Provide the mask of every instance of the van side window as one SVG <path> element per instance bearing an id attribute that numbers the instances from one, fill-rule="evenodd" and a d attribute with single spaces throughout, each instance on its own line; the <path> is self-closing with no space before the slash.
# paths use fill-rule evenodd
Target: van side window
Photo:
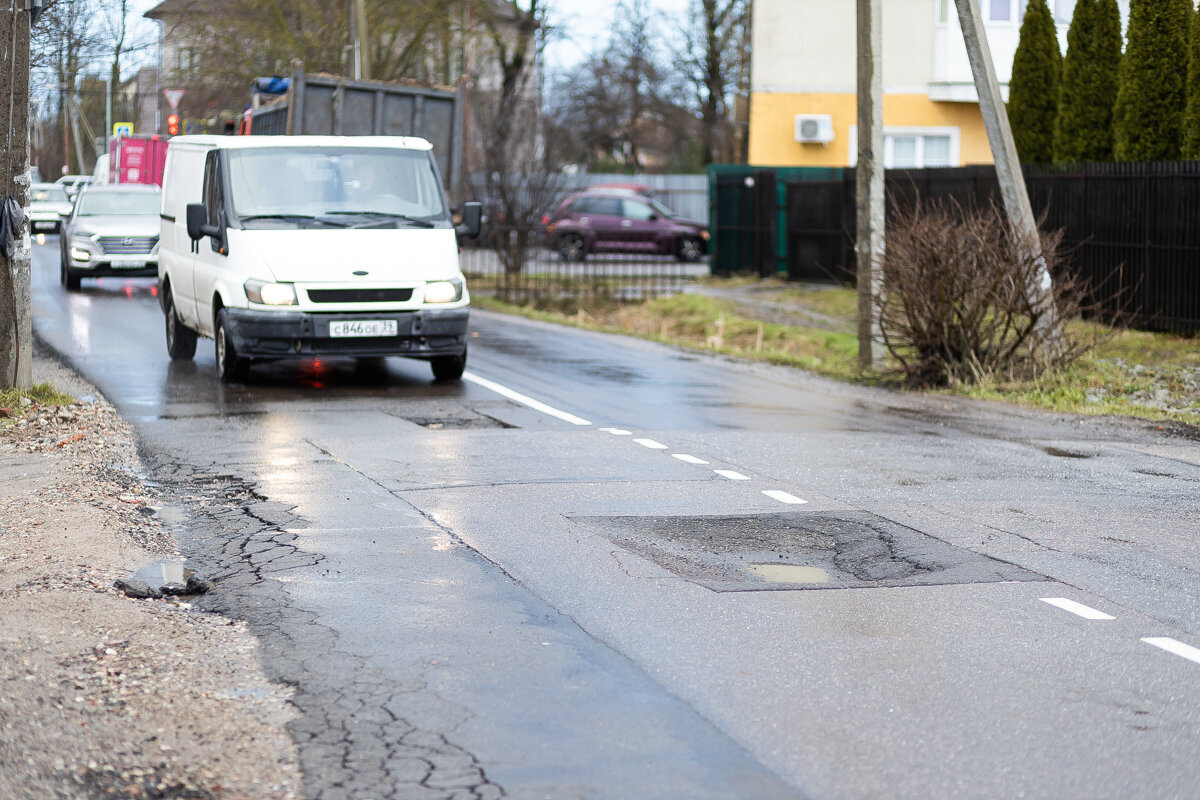
<path id="1" fill-rule="evenodd" d="M 208 224 L 220 227 L 223 223 L 221 213 L 224 205 L 219 156 L 219 152 L 215 150 L 208 153 L 205 166 L 203 193 L 203 201 L 207 210 Z"/>

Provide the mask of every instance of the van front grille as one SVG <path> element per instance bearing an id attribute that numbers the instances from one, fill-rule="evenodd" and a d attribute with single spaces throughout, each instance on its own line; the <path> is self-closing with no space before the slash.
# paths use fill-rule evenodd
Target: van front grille
<path id="1" fill-rule="evenodd" d="M 406 302 L 411 299 L 413 292 L 411 288 L 384 288 L 380 289 L 309 289 L 307 294 L 311 302 L 316 303 L 342 304 L 347 303 L 387 303 Z"/>

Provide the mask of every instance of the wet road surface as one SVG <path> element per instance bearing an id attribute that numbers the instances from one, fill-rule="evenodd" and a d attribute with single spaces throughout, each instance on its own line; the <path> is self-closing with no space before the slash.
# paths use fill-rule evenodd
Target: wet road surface
<path id="1" fill-rule="evenodd" d="M 468 381 L 441 385 L 421 362 L 304 361 L 255 366 L 246 385 L 219 385 L 210 342 L 202 341 L 195 362 L 169 363 L 152 280 L 88 282 L 72 295 L 57 286 L 57 242 L 34 248 L 35 327 L 42 340 L 81 370 L 136 424 L 154 479 L 178 498 L 190 562 L 219 581 L 207 607 L 250 620 L 273 676 L 294 686 L 302 716 L 293 727 L 312 797 L 731 798 L 786 797 L 1187 797 L 1200 795 L 1200 590 L 1200 445 L 1140 425 L 1073 419 L 844 387 L 794 372 L 687 354 L 637 341 L 474 312 Z"/>

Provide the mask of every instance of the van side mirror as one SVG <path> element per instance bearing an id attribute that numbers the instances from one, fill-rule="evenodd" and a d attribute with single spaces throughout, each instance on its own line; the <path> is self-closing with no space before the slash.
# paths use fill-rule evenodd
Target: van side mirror
<path id="1" fill-rule="evenodd" d="M 478 202 L 467 202 L 463 204 L 462 215 L 462 223 L 456 227 L 456 232 L 469 238 L 477 238 L 480 232 L 482 221 L 482 204 Z"/>
<path id="2" fill-rule="evenodd" d="M 204 204 L 200 203 L 194 203 L 186 205 L 186 222 L 188 235 L 193 241 L 197 241 L 207 235 L 211 235 L 204 229 L 212 227 L 207 225 L 207 210 Z"/>

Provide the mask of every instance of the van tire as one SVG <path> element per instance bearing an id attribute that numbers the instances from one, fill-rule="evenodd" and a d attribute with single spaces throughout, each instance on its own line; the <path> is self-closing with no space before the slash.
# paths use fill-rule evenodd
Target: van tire
<path id="1" fill-rule="evenodd" d="M 218 376 L 223 383 L 238 382 L 245 378 L 248 368 L 248 360 L 237 355 L 233 344 L 227 332 L 227 322 L 225 309 L 220 309 L 217 314 L 215 336 L 214 335 Z"/>
<path id="2" fill-rule="evenodd" d="M 676 256 L 679 261 L 687 263 L 696 262 L 702 257 L 704 249 L 701 241 L 697 238 L 688 236 L 689 237 L 682 237 L 678 242 L 676 248 Z"/>
<path id="3" fill-rule="evenodd" d="M 431 366 L 435 380 L 459 380 L 464 373 L 467 356 L 467 351 L 465 347 L 461 355 L 451 356 L 439 356 L 431 359 Z"/>
<path id="4" fill-rule="evenodd" d="M 172 293 L 168 285 L 165 291 L 164 304 L 166 342 L 168 354 L 172 360 L 188 360 L 193 359 L 197 348 L 197 334 L 180 321 L 174 305 Z"/>
<path id="5" fill-rule="evenodd" d="M 578 234 L 566 234 L 559 239 L 558 248 L 561 260 L 565 262 L 581 262 L 586 259 L 587 251 L 586 242 L 582 236 Z"/>

